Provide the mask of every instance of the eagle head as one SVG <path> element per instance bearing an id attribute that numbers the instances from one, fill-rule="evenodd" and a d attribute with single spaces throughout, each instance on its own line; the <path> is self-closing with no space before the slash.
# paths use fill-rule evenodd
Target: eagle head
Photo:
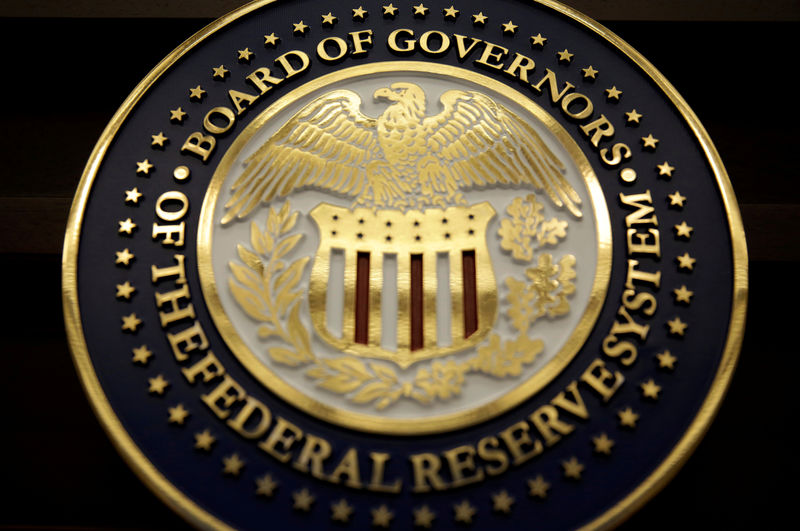
<path id="1" fill-rule="evenodd" d="M 385 118 L 393 117 L 393 119 L 403 121 L 403 115 L 407 119 L 412 118 L 416 121 L 420 120 L 425 114 L 425 93 L 420 87 L 412 83 L 400 82 L 396 82 L 387 87 L 380 88 L 375 91 L 373 96 L 376 101 L 384 100 L 395 103 L 387 111 L 384 115 Z"/>
<path id="2" fill-rule="evenodd" d="M 392 83 L 389 87 L 383 87 L 378 89 L 374 92 L 373 97 L 376 101 L 383 100 L 394 102 L 400 101 L 413 103 L 424 102 L 425 97 L 422 89 L 415 84 L 403 82 Z"/>

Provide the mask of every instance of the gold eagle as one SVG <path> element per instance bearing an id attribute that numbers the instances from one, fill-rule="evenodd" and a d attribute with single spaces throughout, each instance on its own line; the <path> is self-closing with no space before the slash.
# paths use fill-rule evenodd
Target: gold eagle
<path id="1" fill-rule="evenodd" d="M 564 177 L 565 167 L 530 126 L 505 107 L 481 92 L 452 90 L 443 93 L 440 100 L 443 110 L 437 115 L 427 117 L 425 92 L 417 84 L 398 82 L 374 92 L 375 101 L 387 101 L 392 104 L 376 119 L 361 113 L 361 96 L 350 90 L 334 90 L 314 100 L 298 112 L 244 162 L 245 170 L 233 185 L 222 223 L 247 216 L 257 206 L 302 188 L 319 189 L 354 198 L 357 205 L 398 208 L 423 208 L 428 205 L 467 204 L 460 189 L 527 184 L 539 191 L 544 191 L 557 207 L 566 207 L 575 217 L 581 217 L 579 196 Z"/>

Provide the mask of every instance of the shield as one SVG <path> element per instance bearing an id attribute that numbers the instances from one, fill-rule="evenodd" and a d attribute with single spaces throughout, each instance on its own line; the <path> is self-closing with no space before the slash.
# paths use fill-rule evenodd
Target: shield
<path id="1" fill-rule="evenodd" d="M 319 230 L 319 244 L 312 269 L 309 290 L 310 313 L 315 330 L 322 339 L 336 348 L 358 356 L 389 360 L 405 368 L 418 361 L 446 355 L 475 345 L 492 329 L 497 315 L 497 284 L 486 242 L 486 228 L 496 212 L 487 201 L 470 206 L 418 211 L 380 210 L 364 208 L 349 209 L 322 203 L 309 212 Z"/>

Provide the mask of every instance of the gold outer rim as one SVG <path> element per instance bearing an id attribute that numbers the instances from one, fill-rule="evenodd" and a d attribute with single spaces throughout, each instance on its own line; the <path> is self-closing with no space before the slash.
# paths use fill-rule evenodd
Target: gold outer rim
<path id="1" fill-rule="evenodd" d="M 95 147 L 84 170 L 69 215 L 62 258 L 62 300 L 67 336 L 76 368 L 93 410 L 118 451 L 143 482 L 166 504 L 194 525 L 201 528 L 232 529 L 228 525 L 209 513 L 167 480 L 136 445 L 124 428 L 110 405 L 100 384 L 89 356 L 81 323 L 77 293 L 77 266 L 80 232 L 87 199 L 103 157 L 124 119 L 153 83 L 177 60 L 200 42 L 232 21 L 276 0 L 255 0 L 210 24 L 185 41 L 156 66 L 131 93 L 109 123 Z M 748 276 L 748 259 L 741 216 L 728 175 L 709 136 L 692 110 L 675 89 L 654 66 L 614 33 L 584 15 L 554 0 L 532 0 L 572 19 L 611 43 L 649 76 L 677 108 L 696 136 L 715 174 L 726 212 L 731 238 L 733 265 L 732 307 L 728 333 L 722 359 L 707 396 L 686 432 L 664 461 L 637 487 L 624 498 L 586 525 L 582 529 L 610 528 L 623 522 L 664 487 L 686 461 L 699 443 L 717 412 L 728 387 L 739 356 L 745 325 Z"/>
<path id="2" fill-rule="evenodd" d="M 507 85 L 483 75 L 458 67 L 418 61 L 388 61 L 348 67 L 319 77 L 286 94 L 253 119 L 234 141 L 221 160 L 210 182 L 201 210 L 198 228 L 197 253 L 200 281 L 207 308 L 217 328 L 232 352 L 252 375 L 270 390 L 294 406 L 322 420 L 360 431 L 389 435 L 423 435 L 455 430 L 477 424 L 515 407 L 544 387 L 568 365 L 586 341 L 603 306 L 610 276 L 612 246 L 610 220 L 602 189 L 588 160 L 575 141 L 557 121 L 539 105 Z M 212 261 L 214 215 L 220 193 L 235 160 L 257 131 L 288 106 L 300 99 L 342 80 L 397 72 L 413 72 L 462 79 L 486 88 L 514 102 L 543 123 L 562 145 L 576 165 L 586 187 L 594 214 L 597 243 L 597 263 L 588 303 L 578 323 L 559 352 L 543 367 L 527 380 L 493 401 L 464 411 L 422 418 L 391 418 L 345 410 L 312 398 L 290 385 L 261 361 L 243 341 L 222 306 L 214 276 Z"/>

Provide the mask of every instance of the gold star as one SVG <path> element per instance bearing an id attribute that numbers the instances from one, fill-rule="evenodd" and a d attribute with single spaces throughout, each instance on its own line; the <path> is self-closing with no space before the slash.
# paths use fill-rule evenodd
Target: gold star
<path id="1" fill-rule="evenodd" d="M 414 525 L 419 527 L 430 528 L 434 519 L 436 515 L 426 504 L 421 507 L 413 510 L 414 520 Z"/>
<path id="2" fill-rule="evenodd" d="M 248 63 L 251 61 L 252 56 L 254 56 L 254 53 L 247 48 L 243 49 L 245 50 L 237 50 L 238 55 L 237 59 L 241 62 Z"/>
<path id="3" fill-rule="evenodd" d="M 138 201 L 143 195 L 139 192 L 137 186 L 133 189 L 125 191 L 125 202 L 127 203 L 129 202 L 134 204 L 138 204 Z"/>
<path id="4" fill-rule="evenodd" d="M 280 42 L 280 38 L 276 36 L 274 32 L 273 32 L 268 35 L 264 35 L 265 43 L 264 41 L 264 46 L 276 47 L 279 42 Z"/>
<path id="5" fill-rule="evenodd" d="M 165 142 L 169 139 L 162 133 L 164 132 L 160 132 L 156 135 L 151 135 L 151 147 L 162 147 L 163 149 Z"/>
<path id="6" fill-rule="evenodd" d="M 339 521 L 344 523 L 348 522 L 351 515 L 354 509 L 343 497 L 335 504 L 331 504 L 331 512 L 332 510 L 331 518 L 335 521 Z"/>
<path id="7" fill-rule="evenodd" d="M 472 17 L 474 26 L 475 25 L 484 25 L 488 19 L 487 15 L 486 17 L 482 12 L 477 13 L 479 14 L 473 14 Z"/>
<path id="8" fill-rule="evenodd" d="M 311 494 L 307 488 L 303 488 L 302 490 L 292 493 L 293 501 L 293 509 L 307 512 L 310 510 L 311 506 L 315 500 L 315 497 Z"/>
<path id="9" fill-rule="evenodd" d="M 149 386 L 148 393 L 154 394 L 163 395 L 166 389 L 170 384 L 163 376 L 164 375 L 159 374 L 154 378 L 148 378 Z"/>
<path id="10" fill-rule="evenodd" d="M 210 451 L 213 444 L 215 443 L 216 439 L 210 432 L 207 428 L 203 431 L 194 434 L 195 441 L 194 448 L 198 450 Z"/>
<path id="11" fill-rule="evenodd" d="M 586 68 L 582 69 L 584 79 L 592 79 L 592 80 L 596 79 L 597 74 L 599 74 L 599 71 L 595 69 L 591 65 Z"/>
<path id="12" fill-rule="evenodd" d="M 189 98 L 198 101 L 202 101 L 203 97 L 207 92 L 198 84 L 197 86 L 189 90 L 190 94 Z"/>
<path id="13" fill-rule="evenodd" d="M 505 489 L 497 493 L 490 495 L 493 503 L 493 510 L 498 512 L 502 512 L 507 514 L 511 512 L 511 507 L 515 501 L 513 497 L 509 495 Z"/>
<path id="14" fill-rule="evenodd" d="M 456 505 L 452 505 L 455 513 L 455 521 L 469 524 L 476 513 L 477 509 L 469 503 L 469 501 L 465 499 L 460 503 Z"/>
<path id="15" fill-rule="evenodd" d="M 531 45 L 532 47 L 539 46 L 541 49 L 545 44 L 548 38 L 543 37 L 540 32 L 536 35 L 530 37 Z"/>
<path id="16" fill-rule="evenodd" d="M 123 298 L 129 300 L 131 296 L 136 290 L 130 283 L 131 282 L 127 281 L 123 284 L 117 284 L 116 287 L 117 290 L 116 295 L 117 298 Z"/>
<path id="17" fill-rule="evenodd" d="M 666 161 L 665 162 L 657 166 L 659 172 L 659 176 L 663 176 L 672 177 L 672 172 L 676 169 L 672 166 Z"/>
<path id="18" fill-rule="evenodd" d="M 670 200 L 670 206 L 675 206 L 681 208 L 683 208 L 685 202 L 687 198 L 683 196 L 676 190 L 673 194 L 669 194 L 668 197 Z"/>
<path id="19" fill-rule="evenodd" d="M 537 497 L 542 499 L 546 498 L 550 485 L 540 474 L 534 479 L 528 479 L 527 484 L 529 488 L 529 495 L 532 497 Z"/>
<path id="20" fill-rule="evenodd" d="M 687 252 L 680 256 L 676 257 L 679 263 L 679 268 L 684 269 L 693 270 L 694 265 L 697 259 L 692 258 Z"/>
<path id="21" fill-rule="evenodd" d="M 129 249 L 127 247 L 122 251 L 115 252 L 116 256 L 115 264 L 119 265 L 123 265 L 128 266 L 131 260 L 135 257 L 134 254 L 130 253 Z"/>
<path id="22" fill-rule="evenodd" d="M 229 73 L 229 69 L 228 71 L 222 64 L 218 67 L 212 68 L 213 74 L 213 78 L 216 79 L 224 80 Z"/>
<path id="23" fill-rule="evenodd" d="M 414 13 L 413 11 L 414 16 L 419 16 L 424 17 L 426 16 L 429 9 L 426 7 L 421 3 L 420 4 L 416 6 L 412 6 L 414 11 Z"/>
<path id="24" fill-rule="evenodd" d="M 574 54 L 570 53 L 567 48 L 562 51 L 557 53 L 560 62 L 570 63 Z"/>
<path id="25" fill-rule="evenodd" d="M 169 416 L 168 422 L 180 425 L 184 424 L 185 420 L 189 415 L 189 413 L 181 403 L 176 406 L 168 408 Z"/>
<path id="26" fill-rule="evenodd" d="M 690 305 L 691 301 L 691 297 L 693 296 L 693 291 L 688 290 L 686 286 L 682 285 L 680 288 L 672 290 L 677 302 L 684 302 Z"/>
<path id="27" fill-rule="evenodd" d="M 332 12 L 327 13 L 329 14 L 323 15 L 321 16 L 323 25 L 333 26 L 336 22 L 338 18 L 333 15 L 332 16 Z"/>
<path id="28" fill-rule="evenodd" d="M 600 435 L 592 438 L 592 441 L 594 445 L 594 452 L 609 455 L 611 454 L 611 450 L 614 445 L 614 441 L 607 436 L 606 433 L 601 433 Z"/>
<path id="29" fill-rule="evenodd" d="M 278 486 L 278 482 L 274 480 L 270 474 L 266 474 L 262 477 L 256 479 L 257 488 L 255 493 L 258 495 L 262 495 L 266 497 L 272 497 L 274 494 L 274 492 Z"/>
<path id="30" fill-rule="evenodd" d="M 509 33 L 507 34 L 513 35 L 515 34 L 518 27 L 518 25 L 512 24 L 514 23 L 510 20 L 506 23 L 501 25 L 504 34 Z"/>
<path id="31" fill-rule="evenodd" d="M 372 525 L 381 527 L 388 528 L 393 517 L 394 517 L 394 513 L 388 509 L 388 508 L 384 503 L 376 509 L 372 509 L 371 512 L 373 518 Z"/>
<path id="32" fill-rule="evenodd" d="M 640 120 L 643 116 L 643 115 L 639 113 L 634 109 L 630 111 L 625 113 L 625 114 L 627 118 L 627 123 L 634 123 L 639 124 Z"/>
<path id="33" fill-rule="evenodd" d="M 450 7 L 443 10 L 443 11 L 445 18 L 449 18 L 456 19 L 459 13 L 460 13 L 458 9 L 457 11 L 452 4 Z"/>
<path id="34" fill-rule="evenodd" d="M 683 322 L 679 317 L 675 317 L 675 318 L 667 322 L 669 329 L 669 333 L 675 335 L 683 337 L 688 324 Z"/>
<path id="35" fill-rule="evenodd" d="M 181 107 L 174 110 L 170 110 L 170 121 L 179 123 L 177 124 L 182 124 L 183 120 L 188 116 L 186 112 L 183 111 Z"/>
<path id="36" fill-rule="evenodd" d="M 684 220 L 679 225 L 675 225 L 674 228 L 676 232 L 676 237 L 684 237 L 687 239 L 691 238 L 691 234 L 694 229 L 690 226 L 688 226 Z"/>
<path id="37" fill-rule="evenodd" d="M 655 150 L 658 142 L 660 141 L 651 135 L 653 134 L 648 134 L 648 136 L 646 137 L 642 137 L 641 139 L 643 143 L 643 147 L 645 148 L 649 148 Z"/>
<path id="38" fill-rule="evenodd" d="M 640 385 L 643 397 L 648 398 L 655 400 L 659 399 L 659 394 L 661 390 L 661 387 L 655 383 L 653 379 L 651 379 L 645 382 Z"/>
<path id="39" fill-rule="evenodd" d="M 352 9 L 353 15 L 353 19 L 359 18 L 363 21 L 368 14 L 369 13 L 365 10 L 364 10 L 362 6 L 360 6 L 356 9 Z"/>
<path id="40" fill-rule="evenodd" d="M 398 8 L 394 7 L 392 3 L 388 5 L 382 6 L 383 12 L 383 16 L 386 17 L 392 17 L 392 18 L 397 14 Z"/>
<path id="41" fill-rule="evenodd" d="M 237 453 L 233 453 L 233 454 L 227 457 L 223 457 L 223 474 L 226 474 L 234 476 L 238 476 L 246 463 L 239 457 Z"/>
<path id="42" fill-rule="evenodd" d="M 128 234 L 126 235 L 131 235 L 133 230 L 138 226 L 132 222 L 131 218 L 127 218 L 127 219 L 123 221 L 119 221 L 119 228 L 118 232 Z"/>
<path id="43" fill-rule="evenodd" d="M 297 23 L 293 23 L 293 33 L 296 35 L 305 35 L 305 32 L 308 30 L 309 26 L 304 23 L 302 19 L 301 21 Z"/>
<path id="44" fill-rule="evenodd" d="M 564 470 L 564 475 L 568 478 L 577 480 L 581 479 L 581 474 L 584 469 L 584 465 L 579 462 L 576 457 L 572 456 L 568 461 L 562 461 L 562 465 Z"/>
<path id="45" fill-rule="evenodd" d="M 618 411 L 618 415 L 620 420 L 620 425 L 625 427 L 634 428 L 636 427 L 636 423 L 639 419 L 639 415 L 633 411 L 629 406 L 626 409 Z"/>
<path id="46" fill-rule="evenodd" d="M 137 168 L 136 173 L 139 174 L 149 175 L 150 171 L 154 168 L 154 165 L 149 162 L 149 158 L 137 163 Z"/>
<path id="47" fill-rule="evenodd" d="M 149 350 L 146 345 L 142 345 L 142 346 L 132 349 L 133 354 L 132 361 L 135 363 L 139 363 L 142 365 L 146 365 L 149 361 L 150 357 L 154 354 Z"/>
<path id="48" fill-rule="evenodd" d="M 667 350 L 661 353 L 655 355 L 659 363 L 659 368 L 673 370 L 676 362 L 677 362 L 677 358 L 671 354 L 669 350 Z"/>
<path id="49" fill-rule="evenodd" d="M 619 101 L 622 91 L 618 90 L 615 86 L 610 87 L 612 88 L 606 89 L 607 98 L 608 100 L 612 100 Z"/>

